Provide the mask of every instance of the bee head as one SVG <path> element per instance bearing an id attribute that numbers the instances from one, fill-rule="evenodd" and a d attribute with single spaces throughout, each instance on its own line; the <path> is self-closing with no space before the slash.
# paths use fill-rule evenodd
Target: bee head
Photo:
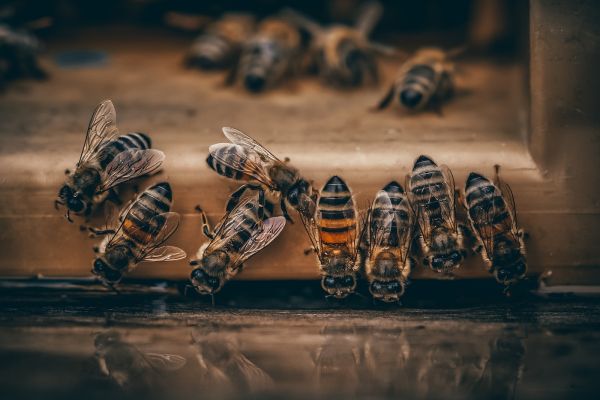
<path id="1" fill-rule="evenodd" d="M 212 276 L 205 272 L 203 268 L 199 267 L 194 269 L 191 274 L 190 279 L 192 284 L 197 292 L 202 295 L 210 295 L 215 293 L 219 291 L 223 285 L 222 280 L 216 276 Z"/>
<path id="2" fill-rule="evenodd" d="M 353 293 L 357 285 L 356 278 L 354 274 L 340 275 L 342 276 L 327 275 L 323 276 L 321 281 L 321 285 L 324 291 L 329 295 L 339 299 L 342 299 Z"/>
<path id="3" fill-rule="evenodd" d="M 312 188 L 309 182 L 303 179 L 299 179 L 289 190 L 286 197 L 289 203 L 300 212 L 307 217 L 313 217 L 315 212 L 316 206 L 317 196 L 312 194 Z"/>
<path id="4" fill-rule="evenodd" d="M 60 188 L 58 196 L 60 201 L 71 211 L 76 214 L 83 214 L 90 206 L 89 202 L 87 202 L 79 192 L 74 190 L 67 183 Z"/>
<path id="5" fill-rule="evenodd" d="M 122 277 L 122 273 L 118 270 L 111 268 L 108 263 L 104 256 L 100 256 L 94 260 L 93 265 L 91 272 L 99 278 L 103 283 L 111 286 L 118 283 Z"/>
<path id="6" fill-rule="evenodd" d="M 440 254 L 428 256 L 424 261 L 425 264 L 430 266 L 434 271 L 439 272 L 447 272 L 459 267 L 464 258 L 464 254 L 460 251 L 452 251 L 446 254 Z"/>
<path id="7" fill-rule="evenodd" d="M 369 291 L 375 299 L 386 302 L 397 302 L 404 292 L 404 287 L 401 282 L 396 280 L 392 281 L 384 281 L 374 280 L 369 287 Z"/>

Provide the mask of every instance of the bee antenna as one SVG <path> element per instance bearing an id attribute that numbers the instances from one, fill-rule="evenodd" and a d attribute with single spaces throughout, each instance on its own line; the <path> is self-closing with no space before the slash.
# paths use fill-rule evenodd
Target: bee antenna
<path id="1" fill-rule="evenodd" d="M 70 210 L 67 208 L 65 215 L 65 218 L 71 223 L 73 223 L 73 221 L 70 216 Z"/>
<path id="2" fill-rule="evenodd" d="M 212 293 L 210 294 L 211 298 L 212 307 L 215 307 L 215 298 L 214 293 Z"/>

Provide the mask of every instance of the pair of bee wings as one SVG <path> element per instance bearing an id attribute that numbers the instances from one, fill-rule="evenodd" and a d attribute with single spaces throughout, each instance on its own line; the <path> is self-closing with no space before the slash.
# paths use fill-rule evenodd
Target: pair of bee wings
<path id="1" fill-rule="evenodd" d="M 492 194 L 491 206 L 487 209 L 480 206 L 475 207 L 473 216 L 469 214 L 469 218 L 472 218 L 477 235 L 485 249 L 487 256 L 491 261 L 493 257 L 494 237 L 496 232 L 508 232 L 511 238 L 515 243 L 519 243 L 519 232 L 514 196 L 510 186 L 496 177 L 494 184 L 494 191 Z M 496 218 L 503 210 L 497 206 L 495 199 L 501 198 L 510 217 L 499 221 Z"/>
<path id="2" fill-rule="evenodd" d="M 220 143 L 209 146 L 209 154 L 220 163 L 228 167 L 252 177 L 261 183 L 272 189 L 276 189 L 276 185 L 269 176 L 265 165 L 274 162 L 282 162 L 276 156 L 258 142 L 242 132 L 234 128 L 224 127 L 222 129 L 224 136 L 232 143 Z M 226 151 L 222 151 L 225 147 Z"/>
<path id="3" fill-rule="evenodd" d="M 135 236 L 139 230 L 141 234 L 150 236 L 151 240 L 147 243 L 139 250 L 136 262 L 141 262 L 174 261 L 183 259 L 187 256 L 184 250 L 174 246 L 163 246 L 163 243 L 175 232 L 179 225 L 180 221 L 180 214 L 173 212 L 167 212 L 156 215 L 148 221 L 148 226 L 152 227 L 150 232 L 141 232 L 140 228 L 135 229 L 131 236 Z M 106 226 L 117 226 L 115 232 L 109 240 L 106 246 L 107 249 L 116 245 L 124 238 L 123 224 L 128 218 L 129 213 L 135 204 L 134 200 L 119 213 L 116 213 L 114 208 L 109 208 L 108 215 L 109 221 Z"/>
<path id="4" fill-rule="evenodd" d="M 160 167 L 165 158 L 164 152 L 153 149 L 133 149 L 118 153 L 110 163 L 105 167 L 102 183 L 98 189 L 99 194 L 119 184 L 138 177 L 156 172 Z M 109 99 L 99 105 L 95 110 L 90 121 L 81 154 L 77 165 L 78 167 L 96 157 L 102 148 L 115 138 L 118 133 L 116 125 L 116 112 L 113 104 Z"/>
<path id="5" fill-rule="evenodd" d="M 258 225 L 244 245 L 238 251 L 230 255 L 234 256 L 231 269 L 235 270 L 244 262 L 272 242 L 281 232 L 285 226 L 285 218 L 281 216 L 272 217 L 262 221 L 258 220 L 258 216 L 256 216 Z M 245 218 L 244 212 L 252 202 L 257 200 L 253 197 L 246 197 L 231 211 L 225 215 L 219 224 L 215 227 L 215 238 L 211 241 L 207 247 L 206 252 L 210 252 L 220 248 L 224 245 L 235 235 L 241 231 L 247 229 L 244 223 Z"/>
<path id="6" fill-rule="evenodd" d="M 405 204 L 408 215 L 408 221 L 401 221 L 397 214 L 398 210 L 394 208 L 391 199 L 386 191 L 382 190 L 377 193 L 374 202 L 366 214 L 366 218 L 363 225 L 366 230 L 367 257 L 372 257 L 375 253 L 375 248 L 388 248 L 391 235 L 396 235 L 399 247 L 402 249 L 402 262 L 404 263 L 409 253 L 412 240 L 412 228 L 414 221 L 414 216 L 407 198 L 405 197 L 400 204 Z M 375 223 L 375 218 L 374 213 L 377 206 L 378 214 Z"/>
<path id="7" fill-rule="evenodd" d="M 427 206 L 438 203 L 441 210 L 442 220 L 442 225 L 448 229 L 453 231 L 457 231 L 458 227 L 456 219 L 456 202 L 455 183 L 453 175 L 449 168 L 445 164 L 438 167 L 443 176 L 445 189 L 440 199 L 431 193 L 439 184 L 433 184 L 429 186 L 430 197 L 425 201 L 416 201 L 411 190 L 413 186 L 425 181 L 423 178 L 419 178 L 415 184 L 411 184 L 411 178 L 407 177 L 406 187 L 410 188 L 408 192 L 409 199 L 420 233 L 427 244 L 431 242 L 431 235 L 433 231 L 438 226 L 432 226 Z"/>

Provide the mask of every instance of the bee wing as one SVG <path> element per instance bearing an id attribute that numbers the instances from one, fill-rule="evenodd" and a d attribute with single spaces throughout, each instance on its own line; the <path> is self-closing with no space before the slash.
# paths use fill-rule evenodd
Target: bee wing
<path id="1" fill-rule="evenodd" d="M 444 218 L 448 223 L 450 228 L 456 231 L 458 227 L 456 221 L 456 196 L 455 181 L 452 173 L 450 169 L 445 165 L 441 165 L 440 169 L 443 175 L 447 185 L 447 197 L 448 201 L 440 202 L 442 209 L 442 214 Z"/>
<path id="2" fill-rule="evenodd" d="M 386 247 L 392 231 L 394 217 L 394 213 L 391 200 L 387 192 L 380 190 L 377 194 L 369 210 L 368 227 L 367 226 L 369 249 L 369 257 L 373 252 L 373 251 L 376 246 Z"/>
<path id="3" fill-rule="evenodd" d="M 174 261 L 186 258 L 186 252 L 178 247 L 172 246 L 160 246 L 151 251 L 150 253 L 145 256 L 144 261 L 148 262 L 167 261 Z"/>
<path id="4" fill-rule="evenodd" d="M 159 371 L 173 371 L 181 369 L 186 363 L 186 359 L 180 355 L 172 354 L 148 353 L 143 354 L 145 360 L 155 369 Z"/>
<path id="5" fill-rule="evenodd" d="M 263 161 L 281 161 L 267 149 L 255 140 L 249 136 L 242 132 L 234 128 L 228 127 L 223 127 L 222 130 L 225 137 L 233 143 L 250 149 L 259 154 Z"/>
<path id="6" fill-rule="evenodd" d="M 264 166 L 264 161 L 259 154 L 239 144 L 221 143 L 209 146 L 209 154 L 220 163 L 234 170 L 250 176 L 262 183 L 271 188 L 275 187 Z"/>
<path id="7" fill-rule="evenodd" d="M 153 149 L 143 150 L 139 149 L 135 149 L 122 152 L 117 155 L 105 169 L 103 182 L 97 191 L 103 192 L 119 184 L 138 177 L 156 172 L 160 167 L 165 158 L 165 154 L 161 151 Z"/>
<path id="8" fill-rule="evenodd" d="M 251 392 L 255 392 L 264 390 L 272 386 L 273 382 L 272 378 L 263 370 L 251 361 L 243 354 L 241 353 L 235 356 L 233 361 L 248 387 Z"/>
<path id="9" fill-rule="evenodd" d="M 90 120 L 87 131 L 84 143 L 77 166 L 89 160 L 97 153 L 100 148 L 118 133 L 116 125 L 116 112 L 113 104 L 111 100 L 106 100 L 97 106 Z"/>
<path id="10" fill-rule="evenodd" d="M 238 233 L 242 225 L 244 211 L 249 203 L 256 200 L 256 197 L 245 197 L 238 203 L 234 209 L 224 215 L 220 222 L 219 222 L 215 228 L 214 239 L 209 244 L 206 250 L 208 252 L 216 248 L 220 247 L 222 243 L 226 242 L 229 238 Z"/>
<path id="11" fill-rule="evenodd" d="M 316 223 L 316 218 L 314 214 L 309 216 L 301 212 L 297 214 L 299 215 L 303 226 L 308 236 L 310 241 L 313 248 L 317 253 L 320 257 L 320 243 L 317 224 Z M 316 212 L 316 206 L 315 209 Z"/>
<path id="12" fill-rule="evenodd" d="M 492 201 L 490 207 L 485 207 L 480 204 L 473 207 L 467 212 L 473 223 L 473 227 L 476 235 L 479 239 L 485 250 L 487 257 L 492 261 L 495 229 L 494 224 L 494 216 L 497 214 L 495 202 Z"/>
<path id="13" fill-rule="evenodd" d="M 285 226 L 285 218 L 281 216 L 267 218 L 261 225 L 260 230 L 253 232 L 252 236 L 245 244 L 240 251 L 240 258 L 239 263 L 242 263 L 265 247 L 275 239 L 281 232 Z"/>
<path id="14" fill-rule="evenodd" d="M 165 212 L 157 215 L 150 219 L 148 225 L 150 228 L 149 237 L 151 238 L 139 251 L 137 262 L 144 261 L 160 261 L 159 257 L 161 253 L 166 256 L 179 258 L 164 259 L 167 260 L 175 260 L 183 258 L 186 256 L 184 251 L 180 249 L 176 252 L 174 251 L 175 247 L 165 245 L 163 250 L 158 250 L 164 242 L 175 232 L 179 225 L 180 221 L 180 214 L 173 212 Z"/>
<path id="15" fill-rule="evenodd" d="M 510 186 L 499 178 L 499 176 L 496 176 L 495 183 L 499 189 L 509 211 L 512 217 L 513 224 L 511 227 L 511 232 L 516 236 L 518 229 L 518 222 L 517 217 L 516 204 L 514 199 L 514 195 Z"/>
<path id="16" fill-rule="evenodd" d="M 357 30 L 362 33 L 365 37 L 369 35 L 372 31 L 380 19 L 383 13 L 383 6 L 377 1 L 371 1 L 364 4 L 359 11 L 359 16 L 357 20 L 355 25 Z"/>

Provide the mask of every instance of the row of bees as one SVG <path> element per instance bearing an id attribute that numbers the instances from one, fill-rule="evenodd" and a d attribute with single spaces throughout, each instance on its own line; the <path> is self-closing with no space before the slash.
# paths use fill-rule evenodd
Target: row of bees
<path id="1" fill-rule="evenodd" d="M 377 56 L 406 56 L 396 49 L 370 40 L 369 36 L 382 14 L 382 6 L 376 2 L 369 2 L 362 7 L 354 26 L 339 25 L 323 26 L 297 11 L 287 9 L 256 24 L 253 16 L 246 14 L 226 14 L 208 26 L 194 42 L 185 59 L 187 66 L 208 70 L 228 70 L 226 84 L 240 83 L 250 92 L 261 92 L 279 85 L 288 78 L 304 71 L 316 71 L 324 84 L 341 88 L 355 87 L 368 83 L 377 83 L 379 79 Z M 438 107 L 453 94 L 454 67 L 452 59 L 463 52 L 463 47 L 446 51 L 433 47 L 419 49 L 402 63 L 396 78 L 375 108 L 384 109 L 396 99 L 399 105 L 410 110 L 419 110 L 429 107 Z M 311 39 L 308 45 L 303 44 L 301 32 L 307 32 Z"/>
<path id="2" fill-rule="evenodd" d="M 242 270 L 244 262 L 271 243 L 291 220 L 288 207 L 297 212 L 317 256 L 322 288 L 329 297 L 344 298 L 356 291 L 359 274 L 365 275 L 373 298 L 388 302 L 399 301 L 417 260 L 440 274 L 451 275 L 467 257 L 466 240 L 472 238 L 490 271 L 506 290 L 526 276 L 526 261 L 523 231 L 518 226 L 514 198 L 508 185 L 500 180 L 497 170 L 494 181 L 474 172 L 470 173 L 461 194 L 457 194 L 451 171 L 423 154 L 417 158 L 404 187 L 393 180 L 378 192 L 367 210 L 357 210 L 351 189 L 342 178 L 333 175 L 318 192 L 288 161 L 283 161 L 252 138 L 237 129 L 225 127 L 223 133 L 229 142 L 210 145 L 207 166 L 220 175 L 244 184 L 229 197 L 225 215 L 213 229 L 204 211 L 198 206 L 206 241 L 192 260 L 191 284 L 200 294 L 213 295 Z M 71 221 L 71 213 L 87 217 L 102 203 L 120 203 L 115 188 L 126 181 L 158 171 L 165 157 L 164 153 L 151 147 L 151 138 L 141 133 L 117 134 L 115 108 L 110 100 L 98 105 L 91 119 L 80 158 L 74 170 L 70 171 L 54 205 L 66 207 L 66 218 Z M 92 235 L 105 237 L 98 247 L 92 270 L 106 285 L 115 286 L 124 275 L 142 261 L 171 261 L 186 258 L 184 250 L 164 244 L 178 227 L 180 216 L 172 211 L 173 193 L 168 182 L 160 182 L 148 188 L 117 213 L 113 206 L 105 207 L 107 225 L 101 228 L 86 227 Z M 466 208 L 468 225 L 462 225 L 456 216 L 460 202 Z M 282 215 L 276 217 L 277 202 Z"/>

